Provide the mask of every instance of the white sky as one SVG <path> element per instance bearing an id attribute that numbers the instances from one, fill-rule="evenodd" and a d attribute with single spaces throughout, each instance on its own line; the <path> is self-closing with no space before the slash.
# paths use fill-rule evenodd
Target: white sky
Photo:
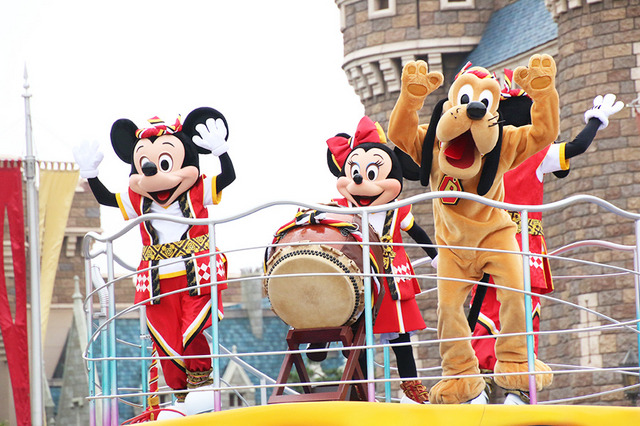
<path id="1" fill-rule="evenodd" d="M 24 114 L 23 77 L 25 63 L 28 68 L 35 149 L 38 160 L 72 161 L 71 146 L 97 139 L 105 156 L 98 175 L 112 192 L 126 191 L 129 167 L 119 160 L 110 146 L 109 130 L 117 118 L 129 118 L 141 127 L 155 114 L 168 122 L 201 106 L 211 106 L 221 111 L 229 121 L 230 153 L 238 179 L 223 191 L 222 203 L 209 211 L 214 218 L 227 217 L 267 202 L 284 199 L 308 202 L 325 202 L 337 194 L 335 180 L 326 167 L 326 139 L 341 131 L 352 133 L 365 111 L 341 68 L 343 56 L 342 34 L 339 29 L 339 11 L 333 0 L 164 1 L 114 0 L 108 2 L 23 0 L 4 5 L 0 34 L 0 113 L 4 126 L 4 137 L 0 139 L 0 157 L 19 157 L 26 153 Z M 289 206 L 252 216 L 251 220 L 218 227 L 217 244 L 224 250 L 270 243 L 273 232 L 292 217 L 296 207 Z M 262 250 L 228 255 L 231 270 L 261 266 Z M 129 240 L 116 246 L 116 251 L 137 265 L 139 254 L 139 231 L 134 230 Z M 102 207 L 102 224 L 106 233 L 116 232 L 124 223 L 117 209 Z M 217 174 L 217 163 L 201 158 L 201 172 Z"/>

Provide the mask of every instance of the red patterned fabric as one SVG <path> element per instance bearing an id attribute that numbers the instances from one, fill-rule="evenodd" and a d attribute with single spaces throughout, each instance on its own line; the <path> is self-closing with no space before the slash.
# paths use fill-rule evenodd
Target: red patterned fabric
<path id="1" fill-rule="evenodd" d="M 11 381 L 17 425 L 22 426 L 31 425 L 29 364 L 27 322 L 26 260 L 25 247 L 22 181 L 20 166 L 20 161 L 0 161 L 0 182 L 2 182 L 2 191 L 0 191 L 0 209 L 1 217 L 8 217 L 14 273 L 15 291 L 15 318 L 12 317 L 4 268 L 0 274 L 0 328 L 4 342 L 12 342 L 5 345 L 6 354 Z M 0 250 L 0 263 L 4 263 L 3 254 Z M 4 225 L 0 234 L 4 242 Z"/>
<path id="2" fill-rule="evenodd" d="M 471 69 L 472 65 L 472 63 L 471 62 L 467 62 L 454 78 L 454 81 L 462 75 L 466 73 L 473 74 L 479 78 L 481 79 L 490 78 L 495 78 L 495 76 L 489 73 L 479 69 Z"/>
<path id="3" fill-rule="evenodd" d="M 508 97 L 527 96 L 528 98 L 528 95 L 523 89 L 519 88 L 513 88 L 513 70 L 505 68 L 504 71 L 505 81 L 503 87 L 501 91 L 501 99 L 510 98 Z"/>
<path id="4" fill-rule="evenodd" d="M 165 125 L 163 121 L 156 116 L 147 121 L 154 126 L 149 128 L 138 129 L 135 134 L 138 139 L 142 139 L 151 137 L 156 136 L 160 136 L 166 134 L 172 134 L 178 132 L 182 130 L 182 125 L 180 122 L 180 118 L 178 117 L 173 125 Z"/>
<path id="5" fill-rule="evenodd" d="M 145 269 L 150 268 L 150 261 L 142 259 L 138 267 L 139 272 L 136 279 L 135 304 L 150 298 L 152 293 L 151 272 Z M 194 218 L 208 218 L 208 212 L 203 202 L 204 187 L 202 175 L 188 191 L 190 203 L 194 211 L 192 213 Z M 210 257 L 206 256 L 196 258 L 197 268 L 197 285 L 207 284 L 211 283 L 211 276 Z M 221 253 L 216 258 L 216 267 L 218 286 L 219 291 L 226 289 L 227 269 L 226 257 Z M 130 189 L 128 195 L 137 214 L 143 215 L 143 197 Z M 152 245 L 152 240 L 149 228 L 150 223 L 146 221 L 139 224 L 143 245 Z M 187 237 L 194 238 L 208 234 L 208 225 L 194 225 L 189 229 Z M 210 294 L 211 288 L 207 286 L 198 288 L 198 295 Z M 222 302 L 219 298 L 219 313 L 223 312 Z M 194 253 L 194 256 L 199 256 L 208 252 L 202 252 Z"/>
<path id="6" fill-rule="evenodd" d="M 402 245 L 394 246 L 395 255 L 393 261 L 393 270 L 396 275 L 396 286 L 400 296 L 399 300 L 392 300 L 386 277 L 381 277 L 385 287 L 385 291 L 373 330 L 375 334 L 390 333 L 406 333 L 427 328 L 414 296 L 422 291 L 416 278 L 402 278 L 408 275 L 416 275 Z M 411 211 L 411 205 L 400 207 L 395 211 L 396 217 L 393 232 L 393 244 L 403 244 L 400 227 L 401 223 Z M 349 202 L 345 197 L 331 200 L 344 207 L 349 207 Z"/>

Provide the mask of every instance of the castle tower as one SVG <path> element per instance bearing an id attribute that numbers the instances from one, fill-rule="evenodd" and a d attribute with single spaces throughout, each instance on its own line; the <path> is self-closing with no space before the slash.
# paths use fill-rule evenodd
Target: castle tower
<path id="1" fill-rule="evenodd" d="M 558 71 L 557 83 L 561 104 L 561 140 L 572 140 L 584 125 L 584 111 L 597 94 L 614 93 L 627 104 L 637 98 L 640 91 L 640 29 L 637 24 L 640 14 L 640 1 L 582 1 L 546 0 L 547 5 L 558 27 L 557 49 Z M 637 212 L 640 205 L 639 177 L 640 142 L 639 131 L 630 108 L 624 108 L 596 138 L 591 148 L 583 155 L 575 159 L 575 166 L 567 180 L 551 179 L 545 182 L 546 201 L 550 202 L 581 193 L 597 196 L 624 210 Z M 635 244 L 634 223 L 589 205 L 582 205 L 545 216 L 545 230 L 554 248 L 578 240 L 595 239 L 630 245 Z M 609 277 L 584 280 L 556 280 L 556 293 L 564 300 L 569 300 L 617 318 L 635 318 L 633 286 L 633 277 Z M 579 364 L 592 367 L 619 365 L 629 349 L 637 347 L 637 340 L 628 335 L 623 336 L 605 332 L 559 335 L 549 340 L 550 345 L 566 348 L 565 358 L 579 360 Z M 542 311 L 549 328 L 585 327 L 606 323 L 602 319 L 583 313 L 567 322 L 565 308 L 557 305 Z M 550 392 L 552 398 L 561 397 L 562 387 L 567 386 L 580 393 L 588 393 L 597 387 L 615 383 L 592 375 L 570 376 L 559 377 Z M 580 258 L 633 269 L 633 255 L 607 250 L 581 251 Z M 558 275 L 573 275 L 586 272 L 612 274 L 611 270 L 563 264 L 553 271 Z M 620 394 L 612 394 L 600 400 L 614 402 Z"/>
<path id="2" fill-rule="evenodd" d="M 445 96 L 453 77 L 467 60 L 502 75 L 502 69 L 525 65 L 533 53 L 548 53 L 554 57 L 558 66 L 557 84 L 561 109 L 561 140 L 571 141 L 584 126 L 583 116 L 597 94 L 614 93 L 627 104 L 638 97 L 640 90 L 640 28 L 636 23 L 640 16 L 640 0 L 621 1 L 607 0 L 334 0 L 340 10 L 344 44 L 344 70 L 350 83 L 361 99 L 367 114 L 386 128 L 389 116 L 399 94 L 402 65 L 417 58 L 427 61 L 431 70 L 441 71 L 445 77 L 444 85 L 429 97 L 421 113 L 421 121 L 427 123 L 434 103 Z M 625 108 L 611 119 L 608 128 L 600 132 L 588 152 L 573 160 L 571 174 L 562 180 L 551 177 L 545 178 L 545 203 L 580 193 L 594 195 L 633 213 L 640 205 L 640 165 L 640 136 L 630 108 Z M 635 318 L 632 276 L 583 279 L 569 279 L 574 274 L 613 273 L 598 267 L 552 261 L 557 297 L 620 318 Z M 544 230 L 550 250 L 578 240 L 595 239 L 624 244 L 635 244 L 634 224 L 593 205 L 583 204 L 544 215 Z M 637 346 L 631 333 L 592 332 L 545 336 L 540 339 L 540 358 L 552 364 L 571 363 L 588 367 L 619 366 L 628 348 Z M 557 375 L 551 388 L 540 395 L 541 400 L 591 393 L 621 385 L 618 375 L 576 375 Z M 543 300 L 541 330 L 581 328 L 605 323 L 602 319 L 566 306 Z M 581 249 L 575 257 L 633 269 L 632 255 L 603 249 Z M 415 220 L 433 236 L 433 224 L 430 204 L 414 205 Z M 423 368 L 439 365 L 438 346 L 420 347 L 417 357 Z M 419 301 L 428 327 L 436 327 L 435 296 Z M 582 402 L 628 405 L 621 391 Z M 403 193 L 404 198 L 426 191 L 416 183 L 407 183 Z M 435 338 L 435 332 L 424 332 L 421 338 Z M 414 258 L 423 256 L 422 252 L 413 250 L 409 254 Z M 435 282 L 424 282 L 426 288 L 435 287 Z"/>

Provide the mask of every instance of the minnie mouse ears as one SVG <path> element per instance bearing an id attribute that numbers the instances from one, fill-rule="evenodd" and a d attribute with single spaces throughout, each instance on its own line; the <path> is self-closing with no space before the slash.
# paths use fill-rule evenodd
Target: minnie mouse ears
<path id="1" fill-rule="evenodd" d="M 329 139 L 326 142 L 328 146 L 328 153 L 331 157 L 332 162 L 337 168 L 341 170 L 350 152 L 360 144 L 369 142 L 386 144 L 387 140 L 384 132 L 379 123 L 371 120 L 368 116 L 364 116 L 359 122 L 354 137 L 349 137 L 345 134 L 340 134 Z"/>

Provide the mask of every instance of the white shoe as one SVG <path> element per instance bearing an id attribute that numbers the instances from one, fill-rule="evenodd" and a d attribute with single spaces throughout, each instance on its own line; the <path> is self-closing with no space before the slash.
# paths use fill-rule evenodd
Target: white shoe
<path id="1" fill-rule="evenodd" d="M 416 404 L 420 405 L 419 403 L 410 398 L 405 395 L 404 394 L 400 400 L 401 405 L 402 404 Z M 427 404 L 430 402 L 426 401 L 425 404 Z"/>
<path id="2" fill-rule="evenodd" d="M 506 405 L 528 405 L 527 401 L 523 400 L 523 396 L 514 393 L 508 392 L 503 404 Z"/>
<path id="3" fill-rule="evenodd" d="M 184 405 L 185 405 L 185 415 L 194 415 L 214 411 L 214 396 L 213 385 L 207 385 L 195 389 L 191 389 L 186 397 Z"/>
<path id="4" fill-rule="evenodd" d="M 488 404 L 489 400 L 486 390 L 483 390 L 481 394 L 467 402 L 463 403 L 466 404 L 484 404 L 484 405 Z"/>
<path id="5" fill-rule="evenodd" d="M 168 419 L 181 418 L 185 416 L 186 411 L 185 402 L 176 402 L 172 405 L 164 407 L 163 408 L 158 415 L 157 420 L 163 420 Z"/>

